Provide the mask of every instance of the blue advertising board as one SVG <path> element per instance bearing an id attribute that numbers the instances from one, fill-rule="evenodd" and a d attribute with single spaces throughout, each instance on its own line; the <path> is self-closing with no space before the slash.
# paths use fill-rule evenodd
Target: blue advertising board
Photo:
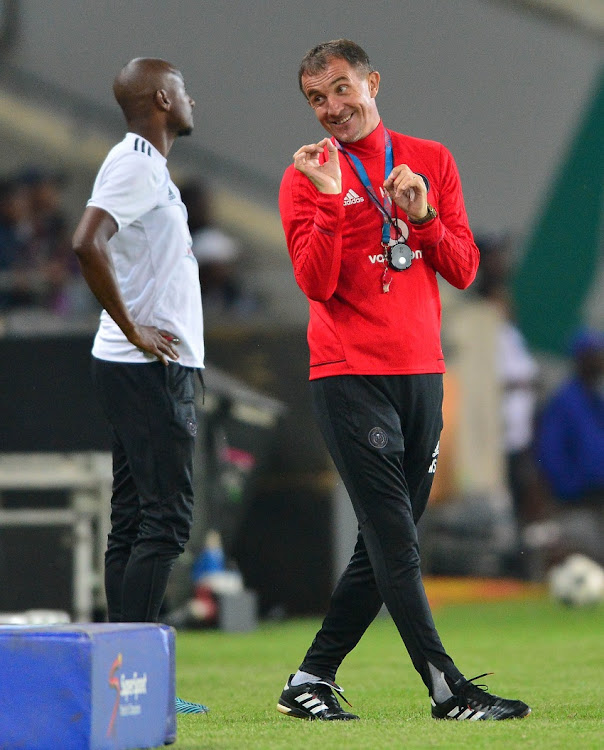
<path id="1" fill-rule="evenodd" d="M 19 626 L 0 627 L 0 746 L 5 750 L 120 750 L 155 747 L 174 742 L 176 737 L 175 700 L 175 664 L 174 631 L 166 626 L 141 623 L 122 624 L 84 624 L 41 627 Z"/>

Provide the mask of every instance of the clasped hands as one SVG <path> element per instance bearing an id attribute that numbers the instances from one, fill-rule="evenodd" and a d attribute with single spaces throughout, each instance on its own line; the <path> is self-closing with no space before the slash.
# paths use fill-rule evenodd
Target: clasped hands
<path id="1" fill-rule="evenodd" d="M 325 138 L 315 144 L 304 145 L 296 151 L 293 157 L 295 168 L 306 176 L 320 192 L 328 194 L 339 194 L 342 190 L 342 180 L 338 149 L 329 138 Z M 390 174 L 383 183 L 383 189 L 396 205 L 402 209 L 411 220 L 420 220 L 427 215 L 427 192 L 425 183 L 422 177 L 414 172 L 405 164 L 401 164 L 394 167 Z M 321 165 L 320 158 L 326 149 L 327 153 L 325 160 Z"/>

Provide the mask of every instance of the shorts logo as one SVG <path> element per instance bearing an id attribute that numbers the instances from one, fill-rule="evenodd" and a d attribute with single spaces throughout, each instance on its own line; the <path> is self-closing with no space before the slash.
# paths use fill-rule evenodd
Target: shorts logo
<path id="1" fill-rule="evenodd" d="M 368 438 L 369 442 L 374 448 L 381 449 L 387 445 L 388 441 L 388 437 L 386 433 L 382 428 L 378 427 L 374 427 L 369 431 Z"/>
<path id="2" fill-rule="evenodd" d="M 191 435 L 194 437 L 197 435 L 198 430 L 198 426 L 196 422 L 196 421 L 191 418 L 187 418 L 186 422 L 186 426 Z"/>

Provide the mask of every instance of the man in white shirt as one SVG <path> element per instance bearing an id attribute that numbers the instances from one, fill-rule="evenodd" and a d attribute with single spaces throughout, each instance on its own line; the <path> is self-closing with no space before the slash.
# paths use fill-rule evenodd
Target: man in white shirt
<path id="1" fill-rule="evenodd" d="M 137 58 L 128 63 L 115 78 L 114 93 L 126 119 L 129 133 L 110 152 L 99 170 L 90 199 L 72 240 L 86 282 L 104 309 L 92 350 L 94 379 L 112 434 L 114 480 L 111 507 L 111 528 L 105 560 L 105 583 L 110 622 L 157 621 L 170 571 L 189 537 L 193 510 L 192 457 L 197 426 L 194 404 L 195 375 L 204 367 L 203 324 L 197 260 L 192 253 L 186 210 L 165 163 L 167 155 L 176 137 L 192 133 L 194 100 L 187 94 L 182 74 L 163 59 Z"/>

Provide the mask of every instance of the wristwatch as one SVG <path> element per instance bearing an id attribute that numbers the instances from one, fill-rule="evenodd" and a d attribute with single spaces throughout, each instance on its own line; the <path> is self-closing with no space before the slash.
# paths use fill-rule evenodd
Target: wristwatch
<path id="1" fill-rule="evenodd" d="M 432 205 L 428 203 L 427 206 L 427 211 L 426 215 L 422 218 L 417 220 L 408 217 L 410 223 L 414 225 L 421 225 L 437 217 L 437 211 Z"/>

